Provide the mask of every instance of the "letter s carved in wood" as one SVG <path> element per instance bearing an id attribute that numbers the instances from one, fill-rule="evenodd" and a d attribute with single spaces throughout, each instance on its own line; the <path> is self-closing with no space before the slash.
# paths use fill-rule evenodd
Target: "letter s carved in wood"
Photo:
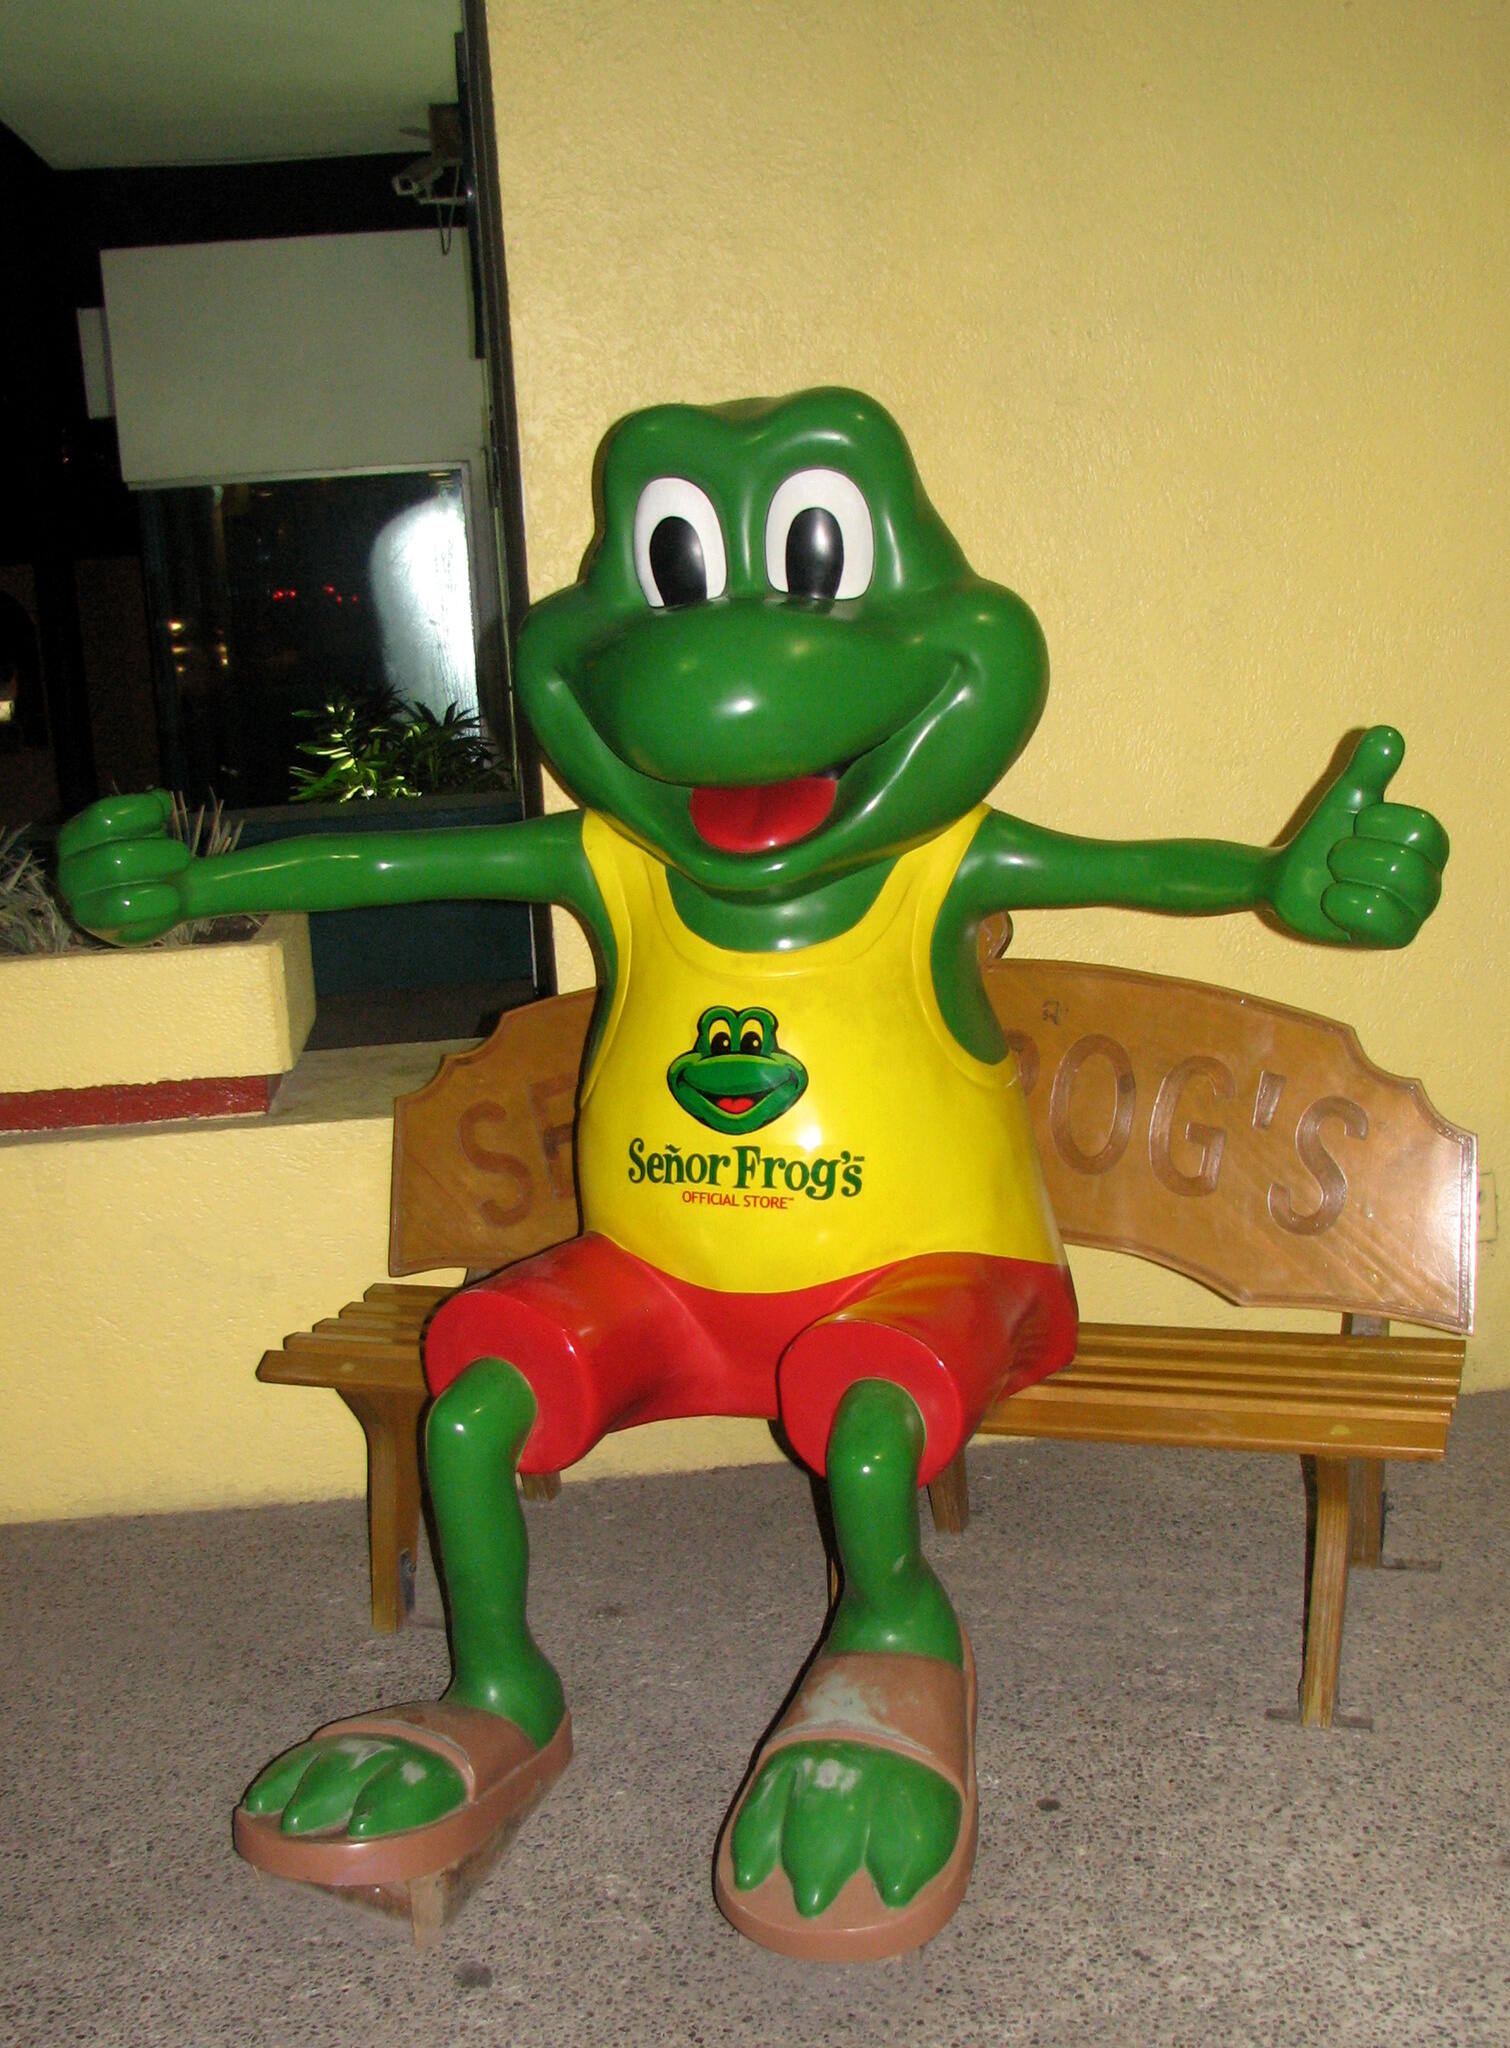
<path id="1" fill-rule="evenodd" d="M 1317 1235 L 1334 1225 L 1341 1214 L 1347 1197 L 1347 1176 L 1322 1141 L 1322 1125 L 1329 1119 L 1340 1121 L 1347 1136 L 1361 1140 L 1368 1136 L 1368 1117 L 1360 1105 L 1346 1097 L 1330 1096 L 1317 1099 L 1303 1112 L 1296 1130 L 1296 1149 L 1300 1159 L 1321 1190 L 1321 1199 L 1314 1209 L 1297 1213 L 1290 1192 L 1277 1181 L 1270 1185 L 1267 1204 L 1271 1218 L 1281 1228 L 1295 1235 Z"/>
<path id="2" fill-rule="evenodd" d="M 504 1202 L 487 1195 L 478 1205 L 478 1213 L 492 1227 L 503 1229 L 522 1221 L 534 1203 L 534 1180 L 528 1166 L 514 1154 L 488 1144 L 481 1133 L 489 1122 L 506 1123 L 508 1112 L 503 1104 L 487 1101 L 471 1104 L 458 1119 L 457 1134 L 459 1146 L 469 1165 L 480 1173 L 499 1176 L 513 1183 L 514 1193 Z"/>

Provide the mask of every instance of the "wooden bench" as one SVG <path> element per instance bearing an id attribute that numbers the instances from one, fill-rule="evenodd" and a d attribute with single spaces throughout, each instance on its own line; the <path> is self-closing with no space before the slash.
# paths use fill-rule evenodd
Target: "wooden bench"
<path id="1" fill-rule="evenodd" d="M 1475 1140 L 1437 1117 L 1420 1086 L 1375 1069 L 1348 1028 L 1234 992 L 1119 970 L 1017 959 L 987 964 L 985 984 L 1021 1067 L 1051 1197 L 1066 1243 L 1108 1248 L 1176 1269 L 1240 1305 L 1338 1314 L 1338 1329 L 1171 1328 L 1086 1324 L 1072 1365 L 991 1410 L 982 1433 L 1300 1454 L 1308 1506 L 1301 1720 L 1326 1727 L 1334 1720 L 1348 1567 L 1381 1559 L 1384 1461 L 1442 1457 L 1471 1327 L 1476 1207 Z M 395 1277 L 456 1264 L 484 1272 L 566 1238 L 578 1229 L 572 1172 L 572 1107 L 592 996 L 582 992 L 509 1013 L 485 1045 L 445 1060 L 434 1081 L 396 1104 L 389 1261 Z M 420 1332 L 446 1288 L 380 1284 L 331 1319 L 263 1357 L 262 1380 L 336 1388 L 368 1436 L 373 1626 L 398 1627 L 410 1598 L 420 1510 L 417 1432 L 426 1397 L 420 1369 Z M 962 1459 L 930 1489 L 937 1525 L 962 1530 L 967 1508 Z M 1391 1332 L 1392 1319 L 1438 1329 L 1447 1336 Z"/>

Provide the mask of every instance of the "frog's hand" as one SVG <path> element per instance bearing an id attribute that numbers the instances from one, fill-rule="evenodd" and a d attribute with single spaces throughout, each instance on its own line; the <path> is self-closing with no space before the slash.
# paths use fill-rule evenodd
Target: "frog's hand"
<path id="1" fill-rule="evenodd" d="M 1312 940 L 1398 948 L 1410 942 L 1438 900 L 1450 843 L 1440 823 L 1425 810 L 1384 801 L 1384 793 L 1404 756 L 1404 740 L 1393 728 L 1378 725 L 1363 734 L 1345 767 L 1295 834 L 1278 852 L 1271 873 L 1268 902 L 1286 926 Z"/>
<path id="2" fill-rule="evenodd" d="M 82 928 L 102 938 L 122 944 L 140 944 L 161 936 L 191 914 L 188 906 L 190 854 L 188 847 L 168 832 L 173 806 L 168 792 L 156 791 L 97 802 L 63 827 L 58 840 L 58 887 L 71 916 Z"/>

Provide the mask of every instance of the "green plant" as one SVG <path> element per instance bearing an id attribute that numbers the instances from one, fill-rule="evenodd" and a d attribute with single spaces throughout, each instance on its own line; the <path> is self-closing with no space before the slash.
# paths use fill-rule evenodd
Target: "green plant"
<path id="1" fill-rule="evenodd" d="M 478 716 L 450 704 L 439 717 L 425 706 L 405 703 L 391 688 L 382 685 L 355 697 L 335 695 L 319 710 L 296 713 L 316 728 L 297 747 L 315 766 L 296 761 L 291 770 L 291 796 L 294 801 L 342 801 L 375 797 L 407 797 L 446 791 L 504 790 L 512 786 L 511 774 L 490 740 L 482 733 Z"/>
<path id="2" fill-rule="evenodd" d="M 182 792 L 175 792 L 169 827 L 171 834 L 185 843 L 191 856 L 210 858 L 234 851 L 243 830 L 240 823 L 228 828 L 224 821 L 224 805 L 212 794 L 209 806 L 201 805 L 191 815 Z M 262 919 L 231 916 L 187 921 L 153 942 L 156 947 L 169 948 L 245 935 L 259 926 Z"/>
<path id="3" fill-rule="evenodd" d="M 45 870 L 35 853 L 21 844 L 28 827 L 18 827 L 0 836 L 0 955 L 56 954 L 96 944 L 72 926 L 55 895 Z"/>

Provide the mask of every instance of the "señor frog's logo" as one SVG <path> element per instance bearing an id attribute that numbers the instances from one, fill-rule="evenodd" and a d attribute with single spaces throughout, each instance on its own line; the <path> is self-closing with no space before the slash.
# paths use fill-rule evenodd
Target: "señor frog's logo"
<path id="1" fill-rule="evenodd" d="M 777 1044 L 777 1018 L 768 1009 L 713 1005 L 701 1013 L 694 1047 L 671 1062 L 666 1083 L 676 1101 L 701 1123 L 719 1132 L 742 1135 L 768 1126 L 796 1102 L 806 1089 L 809 1075 L 801 1062 Z"/>

